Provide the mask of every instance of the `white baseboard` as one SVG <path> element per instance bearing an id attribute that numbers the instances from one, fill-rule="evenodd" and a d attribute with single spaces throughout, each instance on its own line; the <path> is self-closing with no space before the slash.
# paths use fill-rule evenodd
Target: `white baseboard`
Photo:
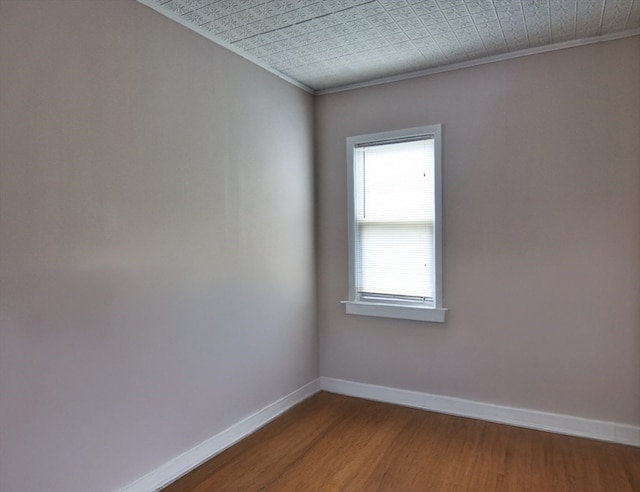
<path id="1" fill-rule="evenodd" d="M 325 377 L 320 377 L 321 389 L 334 393 L 433 411 L 441 413 L 472 418 L 561 434 L 576 436 L 630 445 L 640 447 L 640 427 L 611 422 L 587 419 L 573 416 L 498 405 L 450 397 L 367 384 Z"/>
<path id="2" fill-rule="evenodd" d="M 320 380 L 316 379 L 304 386 L 217 434 L 168 462 L 124 488 L 120 492 L 149 492 L 156 491 L 176 480 L 201 464 L 265 425 L 295 405 L 301 402 L 320 390 Z"/>

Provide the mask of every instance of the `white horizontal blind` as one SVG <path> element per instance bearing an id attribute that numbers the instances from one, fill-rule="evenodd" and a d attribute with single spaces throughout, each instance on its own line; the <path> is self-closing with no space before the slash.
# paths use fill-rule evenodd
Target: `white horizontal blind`
<path id="1" fill-rule="evenodd" d="M 404 141 L 363 145 L 355 148 L 356 201 L 355 205 L 356 227 L 356 285 L 358 296 L 367 298 L 397 298 L 409 300 L 433 301 L 435 294 L 434 201 L 434 140 L 429 136 Z"/>

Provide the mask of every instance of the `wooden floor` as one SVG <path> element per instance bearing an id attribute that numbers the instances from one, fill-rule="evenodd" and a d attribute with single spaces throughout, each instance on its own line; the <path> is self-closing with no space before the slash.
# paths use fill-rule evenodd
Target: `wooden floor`
<path id="1" fill-rule="evenodd" d="M 422 491 L 432 492 L 447 491 L 563 492 L 613 492 L 640 491 L 640 448 L 547 433 L 352 398 L 322 392 L 313 396 L 249 437 L 215 457 L 165 489 L 164 492 L 191 491 L 390 491 L 399 492 Z"/>

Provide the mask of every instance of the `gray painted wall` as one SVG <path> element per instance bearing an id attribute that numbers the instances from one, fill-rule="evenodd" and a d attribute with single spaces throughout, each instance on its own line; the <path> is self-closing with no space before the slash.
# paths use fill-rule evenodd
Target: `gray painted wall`
<path id="1" fill-rule="evenodd" d="M 38 1 L 0 0 L 0 384 L 0 490 L 11 492 L 116 490 L 319 376 L 314 299 L 312 144 L 313 97 L 132 0 Z"/>
<path id="2" fill-rule="evenodd" d="M 317 147 L 318 280 L 321 372 L 323 376 L 621 423 L 640 425 L 640 132 L 640 37 L 546 53 L 442 74 L 320 97 L 316 105 Z M 345 140 L 349 136 L 437 123 L 443 124 L 444 302 L 449 309 L 445 325 L 346 315 L 340 302 L 348 295 Z"/>

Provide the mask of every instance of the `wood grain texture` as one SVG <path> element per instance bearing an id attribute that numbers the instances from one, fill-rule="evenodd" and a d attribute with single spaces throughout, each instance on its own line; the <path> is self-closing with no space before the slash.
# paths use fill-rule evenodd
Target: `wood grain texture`
<path id="1" fill-rule="evenodd" d="M 303 402 L 260 430 L 202 465 L 166 488 L 163 492 L 256 491 L 425 491 L 574 492 L 640 492 L 640 448 L 548 433 L 320 392 Z"/>

